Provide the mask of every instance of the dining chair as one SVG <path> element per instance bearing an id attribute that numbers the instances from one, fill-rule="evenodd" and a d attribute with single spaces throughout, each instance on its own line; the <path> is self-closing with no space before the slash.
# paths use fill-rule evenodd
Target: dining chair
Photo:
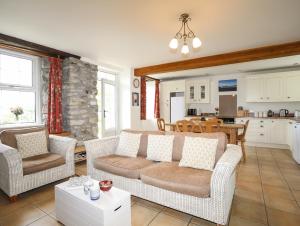
<path id="1" fill-rule="evenodd" d="M 213 118 L 206 120 L 212 122 L 213 121 L 218 123 L 219 124 L 223 124 L 223 120 L 215 117 Z"/>
<path id="2" fill-rule="evenodd" d="M 195 125 L 193 122 L 186 120 L 180 120 L 176 122 L 176 131 L 179 132 L 193 132 Z"/>
<path id="3" fill-rule="evenodd" d="M 165 131 L 165 120 L 162 118 L 157 118 L 157 122 L 158 130 L 161 131 Z"/>
<path id="4" fill-rule="evenodd" d="M 209 121 L 205 121 L 201 122 L 201 125 L 200 123 L 202 131 L 206 133 L 218 132 L 220 127 L 220 123 L 217 122 L 219 121 L 213 120 L 207 120 Z"/>
<path id="5" fill-rule="evenodd" d="M 244 126 L 243 132 L 237 136 L 237 142 L 240 142 L 241 144 L 242 151 L 243 155 L 243 162 L 247 161 L 246 160 L 245 144 L 246 140 L 245 138 L 247 130 L 249 124 L 249 120 L 247 120 Z"/>
<path id="6" fill-rule="evenodd" d="M 194 117 L 196 118 L 192 118 L 191 117 L 190 122 L 194 124 L 194 127 L 192 132 L 197 133 L 202 133 L 202 129 L 201 125 L 202 119 L 199 117 Z"/>

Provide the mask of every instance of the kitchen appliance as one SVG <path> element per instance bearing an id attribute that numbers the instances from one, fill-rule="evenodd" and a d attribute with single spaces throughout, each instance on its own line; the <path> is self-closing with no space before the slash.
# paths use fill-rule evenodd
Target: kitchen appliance
<path id="1" fill-rule="evenodd" d="M 274 113 L 272 110 L 268 110 L 267 115 L 267 117 L 273 117 Z"/>
<path id="2" fill-rule="evenodd" d="M 281 109 L 279 112 L 279 116 L 282 117 L 287 117 L 289 113 L 290 112 L 286 109 Z"/>
<path id="3" fill-rule="evenodd" d="M 170 121 L 171 123 L 175 123 L 176 121 L 184 119 L 185 115 L 185 103 L 184 92 L 174 92 L 170 93 Z"/>
<path id="4" fill-rule="evenodd" d="M 300 134 L 300 123 L 296 123 L 293 129 L 294 130 L 292 134 L 294 135 L 292 136 L 294 136 L 292 140 L 293 140 L 292 149 L 292 155 L 295 160 L 299 165 L 300 163 L 300 138 L 299 140 Z"/>
<path id="5" fill-rule="evenodd" d="M 197 114 L 197 109 L 188 109 L 187 113 L 189 117 L 190 116 L 196 116 Z"/>
<path id="6" fill-rule="evenodd" d="M 300 110 L 295 110 L 294 117 L 300 117 Z"/>

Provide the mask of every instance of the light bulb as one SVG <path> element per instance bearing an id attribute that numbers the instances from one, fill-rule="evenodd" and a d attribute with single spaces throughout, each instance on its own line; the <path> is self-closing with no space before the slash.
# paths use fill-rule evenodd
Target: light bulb
<path id="1" fill-rule="evenodd" d="M 199 48 L 202 44 L 201 40 L 197 37 L 194 37 L 192 42 L 193 48 Z"/>
<path id="2" fill-rule="evenodd" d="M 186 55 L 187 54 L 189 53 L 189 48 L 187 44 L 185 44 L 182 46 L 181 53 Z"/>
<path id="3" fill-rule="evenodd" d="M 178 45 L 178 40 L 175 38 L 174 38 L 170 41 L 169 46 L 171 49 L 177 49 Z"/>

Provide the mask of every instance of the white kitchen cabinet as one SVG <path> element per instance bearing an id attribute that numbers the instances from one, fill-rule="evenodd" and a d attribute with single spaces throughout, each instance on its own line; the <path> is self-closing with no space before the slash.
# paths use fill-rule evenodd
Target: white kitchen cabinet
<path id="1" fill-rule="evenodd" d="M 280 72 L 269 74 L 263 74 L 256 77 L 246 77 L 246 102 L 285 102 L 300 101 L 300 91 L 299 87 L 300 81 L 300 71 L 290 71 L 286 72 Z"/>
<path id="2" fill-rule="evenodd" d="M 268 131 L 268 143 L 277 144 L 283 144 L 281 145 L 287 144 L 287 138 L 286 134 L 287 128 L 287 120 L 283 119 L 271 119 L 269 120 Z"/>
<path id="3" fill-rule="evenodd" d="M 296 121 L 288 120 L 287 122 L 286 131 L 287 137 L 286 141 L 287 139 L 287 141 L 288 146 L 289 144 L 290 150 L 293 150 L 294 138 L 294 128 L 296 123 L 294 122 Z"/>
<path id="4" fill-rule="evenodd" d="M 300 72 L 294 72 L 293 75 L 287 76 L 284 79 L 284 93 L 283 97 L 284 101 L 300 101 L 300 90 L 299 86 L 300 82 Z"/>
<path id="5" fill-rule="evenodd" d="M 261 102 L 265 101 L 264 98 L 264 78 L 260 78 L 254 77 L 256 78 L 246 78 L 246 101 L 249 102 Z"/>
<path id="6" fill-rule="evenodd" d="M 186 80 L 186 103 L 190 103 L 188 104 L 195 103 L 209 103 L 210 101 L 210 84 L 209 80 Z"/>

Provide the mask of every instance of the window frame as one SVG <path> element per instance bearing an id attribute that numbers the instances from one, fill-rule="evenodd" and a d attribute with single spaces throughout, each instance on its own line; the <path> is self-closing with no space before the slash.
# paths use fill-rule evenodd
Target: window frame
<path id="1" fill-rule="evenodd" d="M 14 123 L 4 124 L 0 124 L 0 129 L 7 128 L 20 127 L 24 127 L 32 125 L 41 125 L 42 121 L 41 106 L 41 87 L 40 70 L 41 66 L 39 57 L 31 55 L 21 53 L 8 50 L 5 50 L 0 48 L 0 54 L 32 61 L 32 85 L 30 86 L 14 84 L 10 84 L 2 83 L 0 81 L 0 90 L 11 91 L 32 92 L 35 94 L 35 122 Z"/>

